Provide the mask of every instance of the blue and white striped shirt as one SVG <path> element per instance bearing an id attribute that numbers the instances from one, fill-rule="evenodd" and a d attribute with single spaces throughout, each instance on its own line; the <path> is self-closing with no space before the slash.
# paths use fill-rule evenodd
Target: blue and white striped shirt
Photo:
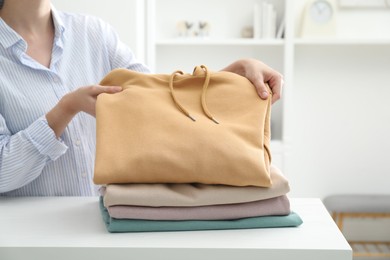
<path id="1" fill-rule="evenodd" d="M 31 58 L 26 54 L 27 44 L 21 37 L 0 18 L 0 196 L 88 196 L 97 195 L 97 188 L 92 182 L 95 151 L 95 118 L 85 113 L 79 113 L 69 124 L 59 140 L 47 123 L 44 115 L 54 107 L 65 94 L 81 86 L 96 84 L 112 69 L 121 67 L 143 72 L 150 72 L 145 66 L 137 61 L 129 48 L 119 41 L 118 36 L 110 26 L 97 18 L 81 15 L 60 12 L 52 8 L 52 15 L 55 27 L 55 35 L 50 68 L 46 68 Z"/>

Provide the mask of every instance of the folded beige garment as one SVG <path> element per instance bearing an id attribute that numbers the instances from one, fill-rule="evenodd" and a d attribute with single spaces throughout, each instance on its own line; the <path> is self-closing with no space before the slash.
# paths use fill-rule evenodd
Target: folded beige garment
<path id="1" fill-rule="evenodd" d="M 123 91 L 112 95 L 104 93 L 98 96 L 96 103 L 96 156 L 93 181 L 97 184 L 159 183 L 194 183 L 268 187 L 271 186 L 269 167 L 271 159 L 270 147 L 270 135 L 271 91 L 267 88 L 270 95 L 265 101 L 259 98 L 251 81 L 237 74 L 224 71 L 212 72 L 204 65 L 195 67 L 192 75 L 175 72 L 171 74 L 147 74 L 124 69 L 116 69 L 109 73 L 99 84 L 107 86 L 121 86 Z"/>
<path id="2" fill-rule="evenodd" d="M 278 197 L 262 200 L 250 202 L 230 204 L 224 204 L 203 206 L 187 207 L 155 207 L 135 206 L 123 205 L 109 206 L 107 209 L 111 218 L 124 219 L 164 220 L 216 220 L 239 219 L 243 218 L 265 216 L 286 215 L 290 214 L 290 204 L 286 194 Z"/>
<path id="3" fill-rule="evenodd" d="M 224 204 L 240 203 L 267 199 L 284 195 L 289 192 L 290 188 L 287 180 L 282 174 L 280 170 L 274 166 L 271 166 L 270 175 L 273 186 L 268 188 L 251 186 L 243 187 L 220 185 L 194 184 L 110 184 L 101 190 L 104 197 L 104 204 L 106 207 L 116 205 L 131 205 L 159 207 L 162 206 L 176 206 L 185 207 Z"/>

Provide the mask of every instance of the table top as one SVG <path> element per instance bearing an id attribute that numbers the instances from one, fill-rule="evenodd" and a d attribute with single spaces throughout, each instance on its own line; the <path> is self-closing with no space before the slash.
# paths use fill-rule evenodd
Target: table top
<path id="1" fill-rule="evenodd" d="M 56 260 L 84 255 L 97 257 L 115 254 L 117 259 L 121 259 L 130 253 L 138 254 L 138 259 L 156 256 L 161 260 L 165 254 L 170 259 L 181 259 L 185 254 L 187 259 L 198 259 L 206 254 L 213 259 L 236 259 L 235 253 L 242 259 L 254 259 L 260 255 L 266 255 L 268 259 L 286 259 L 287 255 L 296 259 L 323 259 L 352 259 L 352 250 L 328 213 L 320 199 L 290 199 L 292 210 L 300 215 L 304 222 L 300 227 L 292 228 L 278 228 L 235 230 L 170 232 L 128 233 L 108 233 L 104 225 L 99 209 L 98 197 L 26 197 L 6 198 L 2 197 L 0 201 L 0 260 L 13 260 L 22 259 L 35 253 L 43 260 L 45 255 L 50 256 L 50 250 L 56 249 Z"/>

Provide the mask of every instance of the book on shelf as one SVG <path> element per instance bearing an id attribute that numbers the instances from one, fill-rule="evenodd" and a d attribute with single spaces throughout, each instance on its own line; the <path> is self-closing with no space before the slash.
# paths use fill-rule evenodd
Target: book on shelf
<path id="1" fill-rule="evenodd" d="M 255 3 L 254 8 L 254 16 L 253 33 L 253 37 L 257 39 L 262 38 L 262 10 L 261 6 L 262 7 L 260 3 Z"/>
<path id="2" fill-rule="evenodd" d="M 285 18 L 283 17 L 279 25 L 278 29 L 276 33 L 276 37 L 277 39 L 281 39 L 284 38 L 285 24 Z"/>
<path id="3" fill-rule="evenodd" d="M 273 4 L 271 4 L 266 1 L 262 1 L 254 3 L 254 17 L 253 22 L 254 20 L 253 28 L 254 34 L 254 38 L 261 39 L 271 39 L 276 38 L 277 32 L 277 13 L 275 8 Z M 279 32 L 279 27 L 278 30 Z"/>

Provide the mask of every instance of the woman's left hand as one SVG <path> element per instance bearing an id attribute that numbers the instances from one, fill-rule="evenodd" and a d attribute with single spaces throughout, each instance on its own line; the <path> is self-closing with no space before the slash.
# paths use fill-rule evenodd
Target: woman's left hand
<path id="1" fill-rule="evenodd" d="M 258 94 L 262 99 L 268 98 L 268 92 L 265 83 L 269 83 L 268 84 L 272 91 L 272 104 L 281 98 L 283 83 L 284 85 L 283 75 L 278 72 L 262 62 L 258 60 L 254 59 L 243 59 L 235 62 L 222 70 L 227 71 L 235 73 L 245 77 L 252 82 L 255 87 Z"/>

